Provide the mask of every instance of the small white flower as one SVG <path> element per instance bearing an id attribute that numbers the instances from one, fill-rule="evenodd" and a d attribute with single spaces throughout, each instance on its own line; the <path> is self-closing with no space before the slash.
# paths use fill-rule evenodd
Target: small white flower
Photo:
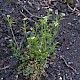
<path id="1" fill-rule="evenodd" d="M 46 16 L 42 18 L 46 19 L 45 20 L 47 23 L 48 18 L 47 20 L 47 16 Z"/>
<path id="2" fill-rule="evenodd" d="M 7 15 L 7 17 L 10 17 L 10 15 Z"/>
<path id="3" fill-rule="evenodd" d="M 63 16 L 67 15 L 65 13 L 61 13 L 62 17 Z"/>
<path id="4" fill-rule="evenodd" d="M 32 32 L 30 31 L 26 32 L 28 33 Z"/>
<path id="5" fill-rule="evenodd" d="M 29 48 L 30 46 L 31 45 L 26 46 Z"/>
<path id="6" fill-rule="evenodd" d="M 35 39 L 35 37 L 29 37 L 31 38 L 26 38 L 29 39 Z"/>
<path id="7" fill-rule="evenodd" d="M 60 24 L 56 21 L 55 23 L 54 21 L 55 27 L 59 25 Z"/>
<path id="8" fill-rule="evenodd" d="M 40 48 L 39 51 L 40 52 L 41 52 Z"/>
<path id="9" fill-rule="evenodd" d="M 11 42 L 12 42 L 12 39 L 8 40 Z"/>
<path id="10" fill-rule="evenodd" d="M 53 11 L 50 7 L 49 10 L 51 13 Z"/>
<path id="11" fill-rule="evenodd" d="M 32 26 L 30 29 L 31 30 L 33 30 Z"/>
<path id="12" fill-rule="evenodd" d="M 28 19 L 26 18 L 23 19 L 24 21 Z"/>
<path id="13" fill-rule="evenodd" d="M 31 37 L 31 39 L 34 39 L 36 37 Z"/>

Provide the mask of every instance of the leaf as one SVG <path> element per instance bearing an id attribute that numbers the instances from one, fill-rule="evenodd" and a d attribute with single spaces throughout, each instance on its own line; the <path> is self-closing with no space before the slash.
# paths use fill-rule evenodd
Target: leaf
<path id="1" fill-rule="evenodd" d="M 30 76 L 28 75 L 32 75 L 34 73 L 35 69 L 33 67 L 27 66 L 27 68 L 23 70 L 23 74 L 28 77 Z"/>
<path id="2" fill-rule="evenodd" d="M 55 57 L 56 55 L 56 53 L 52 53 L 52 56 Z"/>
<path id="3" fill-rule="evenodd" d="M 31 59 L 34 59 L 35 58 L 35 54 L 30 54 Z"/>
<path id="4" fill-rule="evenodd" d="M 58 31 L 56 30 L 54 30 L 54 32 L 53 36 L 55 37 L 57 35 Z"/>
<path id="5" fill-rule="evenodd" d="M 45 61 L 46 60 L 42 59 L 41 58 L 40 63 L 43 67 L 45 65 Z"/>
<path id="6" fill-rule="evenodd" d="M 59 26 L 59 22 L 57 21 L 54 23 L 55 27 Z"/>
<path id="7" fill-rule="evenodd" d="M 10 18 L 9 22 L 10 26 L 12 26 L 13 22 Z"/>

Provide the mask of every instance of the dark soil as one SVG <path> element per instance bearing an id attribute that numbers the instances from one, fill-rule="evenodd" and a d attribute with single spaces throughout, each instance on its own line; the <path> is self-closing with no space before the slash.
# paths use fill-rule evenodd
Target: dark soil
<path id="1" fill-rule="evenodd" d="M 57 9 L 59 12 L 60 13 L 64 13 L 65 15 L 63 21 L 61 21 L 61 26 L 59 31 L 60 33 L 58 37 L 56 38 L 58 42 L 59 42 L 57 51 L 57 55 L 55 59 L 51 59 L 51 62 L 49 63 L 49 67 L 46 71 L 48 75 L 48 76 L 47 80 L 80 80 L 80 16 L 76 15 L 77 12 L 73 12 L 67 7 L 66 3 L 57 2 L 57 6 L 56 4 L 55 7 L 53 1 L 52 4 L 49 4 L 48 0 L 45 0 L 47 2 L 44 2 L 44 0 L 26 0 L 22 0 L 20 3 L 19 0 L 0 0 L 0 80 L 27 80 L 23 77 L 20 77 L 16 69 L 17 69 L 18 63 L 16 59 L 14 57 L 13 59 L 12 53 L 9 47 L 9 41 L 11 40 L 11 36 L 13 36 L 10 34 L 9 25 L 8 27 L 5 17 L 6 19 L 6 15 L 10 15 L 12 19 L 16 22 L 14 26 L 15 35 L 18 41 L 20 41 L 23 36 L 23 34 L 21 30 L 22 24 L 22 20 L 24 17 L 28 17 L 28 21 L 30 22 L 30 26 L 38 19 L 45 15 L 46 15 L 47 9 L 49 7 L 53 9 L 53 16 L 55 16 Z M 25 7 L 28 11 L 25 10 L 23 6 L 25 6 Z M 23 13 L 25 14 L 22 14 Z"/>

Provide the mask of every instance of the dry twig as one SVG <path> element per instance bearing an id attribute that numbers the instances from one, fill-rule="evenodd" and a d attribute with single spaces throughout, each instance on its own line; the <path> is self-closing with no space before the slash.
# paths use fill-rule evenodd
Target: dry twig
<path id="1" fill-rule="evenodd" d="M 31 17 L 39 18 L 40 20 L 41 17 L 34 15 L 28 10 L 24 7 L 26 6 L 22 6 L 25 11 L 29 14 L 31 15 Z"/>
<path id="2" fill-rule="evenodd" d="M 32 18 L 28 18 L 25 14 L 20 11 L 21 15 L 27 19 L 32 22 L 36 22 L 33 20 L 30 19 Z"/>
<path id="3" fill-rule="evenodd" d="M 72 12 L 76 11 L 80 12 L 79 11 L 75 6 L 74 9 L 68 4 L 67 5 L 68 7 Z"/>
<path id="4" fill-rule="evenodd" d="M 6 66 L 2 68 L 0 68 L 0 70 L 4 70 L 10 67 L 10 65 Z"/>
<path id="5" fill-rule="evenodd" d="M 76 69 L 75 69 L 67 63 L 65 59 L 61 56 L 60 55 L 60 59 L 64 61 L 65 65 L 72 70 L 77 74 L 78 74 Z"/>

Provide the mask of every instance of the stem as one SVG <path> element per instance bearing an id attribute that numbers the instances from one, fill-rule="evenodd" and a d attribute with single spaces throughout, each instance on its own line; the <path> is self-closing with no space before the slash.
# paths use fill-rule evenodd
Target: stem
<path id="1" fill-rule="evenodd" d="M 14 35 L 14 32 L 13 32 L 11 24 L 9 23 L 12 34 L 15 44 L 16 44 L 17 48 L 19 48 L 18 44 Z"/>
<path id="2" fill-rule="evenodd" d="M 45 37 L 44 37 L 45 49 L 45 51 L 47 47 L 46 42 L 47 44 L 46 37 L 46 32 L 47 34 L 46 29 L 47 24 L 46 26 L 47 23 L 43 25 L 44 29 L 44 35 Z"/>
<path id="3" fill-rule="evenodd" d="M 20 45 L 19 49 L 23 48 L 22 47 L 22 45 L 26 36 L 25 35 L 20 43 Z"/>

